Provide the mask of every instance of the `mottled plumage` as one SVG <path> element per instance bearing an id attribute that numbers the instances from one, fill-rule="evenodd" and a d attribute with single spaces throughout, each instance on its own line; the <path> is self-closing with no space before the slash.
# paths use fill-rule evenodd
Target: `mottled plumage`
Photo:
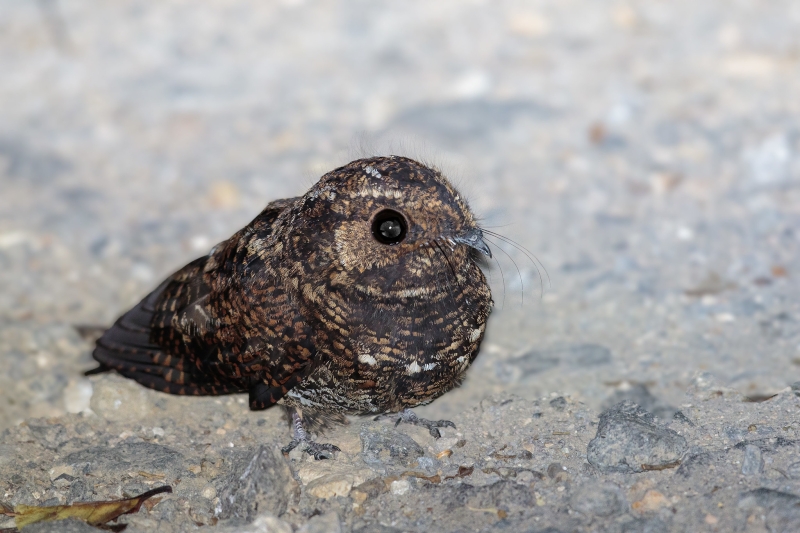
<path id="1" fill-rule="evenodd" d="M 477 251 L 491 255 L 466 201 L 439 172 L 404 157 L 381 157 L 355 161 L 325 175 L 304 196 L 272 202 L 248 225 L 204 256 L 183 267 L 120 319 L 98 340 L 94 356 L 103 369 L 112 369 L 149 387 L 172 394 L 205 395 L 249 392 L 251 409 L 263 409 L 280 402 L 292 410 L 296 427 L 311 417 L 342 419 L 346 415 L 397 413 L 431 401 L 459 384 L 477 354 L 492 305 L 489 287 L 477 261 Z M 401 419 L 418 423 L 408 411 Z M 295 428 L 296 440 L 309 442 Z"/>

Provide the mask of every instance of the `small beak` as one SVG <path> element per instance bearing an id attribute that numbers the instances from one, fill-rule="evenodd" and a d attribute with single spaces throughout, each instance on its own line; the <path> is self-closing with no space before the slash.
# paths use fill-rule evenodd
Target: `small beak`
<path id="1" fill-rule="evenodd" d="M 453 238 L 453 241 L 470 247 L 478 251 L 491 258 L 492 254 L 490 249 L 483 239 L 483 232 L 477 228 L 473 228 L 459 236 Z"/>

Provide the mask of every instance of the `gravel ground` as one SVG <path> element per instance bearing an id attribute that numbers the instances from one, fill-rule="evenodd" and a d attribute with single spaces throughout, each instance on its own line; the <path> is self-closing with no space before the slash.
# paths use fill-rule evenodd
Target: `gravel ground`
<path id="1" fill-rule="evenodd" d="M 212 524 L 222 532 L 577 531 L 800 531 L 800 400 L 791 387 L 800 371 L 800 5 L 790 0 L 673 2 L 415 0 L 401 3 L 315 1 L 97 2 L 5 0 L 0 6 L 0 365 L 0 499 L 11 504 L 50 504 L 124 497 L 167 483 L 176 491 L 124 519 L 131 531 L 193 531 Z M 437 441 L 420 428 L 359 419 L 324 436 L 343 450 L 334 461 L 314 462 L 294 451 L 287 459 L 275 451 L 290 435 L 279 411 L 248 412 L 244 397 L 182 398 L 153 393 L 116 376 L 80 377 L 91 365 L 91 346 L 73 326 L 109 324 L 163 278 L 245 224 L 270 200 L 302 193 L 324 172 L 363 154 L 401 153 L 436 163 L 461 186 L 486 224 L 537 255 L 539 267 L 520 250 L 497 240 L 492 282 L 497 304 L 481 354 L 465 384 L 417 413 L 457 423 Z M 28 531 L 64 530 L 33 525 Z"/>

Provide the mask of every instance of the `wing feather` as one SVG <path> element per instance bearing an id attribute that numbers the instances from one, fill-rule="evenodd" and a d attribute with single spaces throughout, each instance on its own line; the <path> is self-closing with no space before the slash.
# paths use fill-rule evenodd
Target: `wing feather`
<path id="1" fill-rule="evenodd" d="M 243 269 L 270 269 L 248 244 L 251 240 L 267 238 L 278 215 L 295 200 L 290 199 L 272 203 L 249 225 L 213 250 L 211 254 L 193 261 L 170 277 L 122 317 L 98 339 L 93 355 L 100 364 L 153 389 L 175 394 L 210 395 L 249 391 L 251 408 L 262 409 L 274 404 L 305 376 L 316 352 L 310 342 L 313 336 L 277 279 L 267 271 L 245 276 Z"/>

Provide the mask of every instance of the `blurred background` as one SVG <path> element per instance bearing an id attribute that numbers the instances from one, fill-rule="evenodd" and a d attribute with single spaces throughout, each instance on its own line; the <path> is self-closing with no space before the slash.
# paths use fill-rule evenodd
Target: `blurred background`
<path id="1" fill-rule="evenodd" d="M 4 0 L 0 8 L 0 358 L 9 370 L 0 380 L 0 427 L 22 418 L 78 410 L 83 404 L 79 371 L 91 367 L 89 346 L 71 329 L 74 324 L 109 324 L 170 273 L 243 226 L 270 200 L 301 194 L 323 173 L 362 155 L 397 153 L 436 163 L 463 189 L 486 224 L 536 254 L 544 269 L 508 244 L 490 273 L 497 306 L 482 354 L 464 387 L 430 406 L 444 414 L 500 389 L 534 397 L 558 391 L 597 406 L 616 393 L 643 388 L 676 405 L 698 372 L 710 372 L 727 385 L 754 396 L 770 394 L 796 380 L 800 366 L 800 317 L 797 279 L 800 264 L 800 3 L 789 1 L 438 0 L 434 2 L 186 0 L 91 2 L 76 0 Z"/>

